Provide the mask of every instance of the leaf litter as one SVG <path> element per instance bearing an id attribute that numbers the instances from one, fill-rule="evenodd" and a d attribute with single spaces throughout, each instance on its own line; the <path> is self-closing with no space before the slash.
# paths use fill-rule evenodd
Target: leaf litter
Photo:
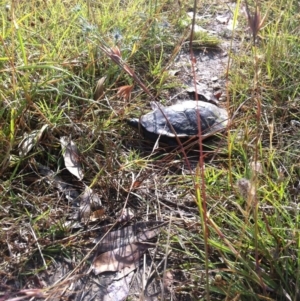
<path id="1" fill-rule="evenodd" d="M 102 208 L 102 205 L 101 200 L 97 193 L 94 193 L 92 189 L 88 186 L 85 186 L 85 190 L 84 191 L 80 196 L 80 219 L 84 221 L 94 220 L 103 217 L 105 212 L 104 208 Z"/>
<path id="2" fill-rule="evenodd" d="M 118 230 L 111 231 L 92 241 L 97 247 L 95 256 L 89 269 L 85 264 L 80 277 L 76 277 L 66 283 L 64 290 L 64 297 L 72 296 L 76 292 L 81 292 L 75 300 L 92 300 L 93 296 L 97 300 L 105 301 L 120 300 L 125 300 L 132 289 L 132 283 L 135 278 L 136 273 L 140 279 L 140 273 L 148 275 L 153 262 L 148 260 L 145 266 L 142 256 L 146 251 L 157 247 L 155 241 L 165 223 L 161 222 L 139 222 L 133 225 L 125 227 Z M 56 265 L 56 270 L 48 281 L 53 282 L 58 272 L 60 278 L 64 278 L 69 272 L 68 266 L 57 258 Z M 57 293 L 57 296 L 61 297 L 61 293 Z"/>
<path id="3" fill-rule="evenodd" d="M 66 182 L 60 175 L 53 171 L 48 167 L 43 165 L 36 162 L 35 163 L 38 169 L 38 172 L 43 176 L 43 180 L 44 180 L 51 186 L 62 192 L 68 201 L 70 201 L 73 206 L 75 206 L 80 194 L 79 194 L 78 190 L 74 188 L 74 186 Z"/>
<path id="4" fill-rule="evenodd" d="M 141 243 L 145 241 L 150 240 L 158 235 L 160 228 L 164 223 L 160 222 L 148 221 L 150 222 L 137 222 L 136 224 L 114 231 L 107 233 L 104 237 L 102 236 L 94 240 L 95 243 L 100 242 L 97 249 L 97 253 L 103 253 L 125 246 L 129 244 L 137 243 Z"/>
<path id="5" fill-rule="evenodd" d="M 71 184 L 66 182 L 61 176 L 53 171 L 48 167 L 35 162 L 35 165 L 38 166 L 38 172 L 42 175 L 44 180 L 51 186 L 59 190 L 71 204 L 76 210 L 75 214 L 71 218 L 80 221 L 84 223 L 105 217 L 105 209 L 103 208 L 100 196 L 96 193 L 87 185 L 83 184 L 84 190 L 81 194 L 80 191 L 80 187 L 75 187 Z M 70 221 L 65 224 L 70 226 Z"/>
<path id="6" fill-rule="evenodd" d="M 129 244 L 129 245 L 106 252 L 98 256 L 94 261 L 92 266 L 95 274 L 97 275 L 104 272 L 109 272 L 107 271 L 113 272 L 120 271 L 127 268 L 131 271 L 137 268 L 139 260 L 149 246 L 143 245 L 133 244 Z"/>
<path id="7" fill-rule="evenodd" d="M 82 180 L 84 176 L 83 170 L 81 164 L 80 156 L 81 156 L 78 149 L 76 145 L 72 140 L 67 137 L 61 137 L 60 139 L 62 150 L 63 157 L 64 159 L 65 165 L 68 171 L 75 176 L 80 180 Z"/>
<path id="8" fill-rule="evenodd" d="M 48 127 L 48 124 L 44 124 L 41 129 L 32 131 L 30 134 L 25 133 L 24 136 L 24 137 L 18 146 L 20 150 L 19 151 L 19 156 L 22 157 L 26 156 L 39 142 L 42 137 L 43 133 L 45 132 Z"/>

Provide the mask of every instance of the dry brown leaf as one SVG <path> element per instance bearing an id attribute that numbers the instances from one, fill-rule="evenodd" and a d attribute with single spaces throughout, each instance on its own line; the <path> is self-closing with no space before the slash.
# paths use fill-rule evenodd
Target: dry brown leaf
<path id="1" fill-rule="evenodd" d="M 111 272 L 120 271 L 127 267 L 131 268 L 133 266 L 137 267 L 140 258 L 148 247 L 147 245 L 135 244 L 130 244 L 123 247 L 112 250 L 104 253 L 95 258 L 92 265 L 95 274 L 97 275 L 101 273 L 111 271 Z"/>
<path id="2" fill-rule="evenodd" d="M 105 212 L 106 212 L 104 208 L 102 208 L 97 210 L 96 210 L 91 213 L 90 218 L 91 221 L 101 220 L 102 218 L 102 221 L 105 216 Z"/>
<path id="3" fill-rule="evenodd" d="M 80 180 L 82 180 L 84 176 L 80 160 L 80 154 L 78 149 L 75 143 L 67 137 L 61 137 L 60 139 L 61 145 L 63 152 L 63 156 L 65 164 L 66 167 L 69 172 L 75 176 Z"/>
<path id="4" fill-rule="evenodd" d="M 40 130 L 37 130 L 33 131 L 29 134 L 24 133 L 24 137 L 18 146 L 20 148 L 19 155 L 22 157 L 27 155 L 32 149 L 40 140 L 45 130 L 46 130 L 48 126 L 46 123 L 45 126 L 44 124 Z"/>
<path id="5" fill-rule="evenodd" d="M 90 220 L 96 220 L 92 218 L 92 210 L 96 210 L 100 209 L 100 210 L 104 210 L 103 208 L 99 209 L 102 207 L 102 203 L 100 198 L 97 193 L 94 193 L 92 189 L 88 186 L 85 186 L 85 189 L 83 193 L 80 197 L 80 217 L 84 222 L 88 222 Z"/>
<path id="6" fill-rule="evenodd" d="M 151 239 L 158 235 L 160 231 L 159 227 L 164 224 L 161 222 L 139 222 L 132 226 L 129 226 L 119 230 L 109 232 L 102 240 L 99 238 L 94 242 L 101 240 L 97 249 L 98 253 L 102 253 L 116 249 L 124 246 L 128 244 L 137 243 L 141 243 Z M 149 229 L 151 227 L 154 229 Z"/>
<path id="7" fill-rule="evenodd" d="M 94 94 L 94 100 L 98 100 L 102 97 L 104 90 L 104 84 L 106 77 L 105 75 L 104 77 L 103 77 L 98 80 Z"/>
<path id="8" fill-rule="evenodd" d="M 130 287 L 130 284 L 134 275 L 133 271 L 125 277 L 123 277 L 117 280 L 112 282 L 106 289 L 106 294 L 102 296 L 102 301 L 122 301 L 126 299 L 128 295 Z"/>
<path id="9" fill-rule="evenodd" d="M 98 253 L 102 253 L 93 260 L 92 268 L 96 275 L 108 271 L 115 272 L 119 271 L 117 278 L 123 277 L 138 267 L 140 257 L 142 256 L 146 249 L 153 247 L 153 244 L 147 243 L 146 241 L 158 235 L 159 231 L 159 227 L 164 223 L 160 222 L 140 222 L 133 226 L 126 227 L 126 228 L 108 233 L 99 244 Z M 148 230 L 151 225 L 154 228 Z"/>
<path id="10" fill-rule="evenodd" d="M 97 208 L 97 209 L 102 206 L 102 203 L 100 198 L 97 193 L 94 192 L 89 186 L 85 186 L 85 190 L 83 194 L 81 196 L 81 203 L 90 203 L 93 208 Z"/>

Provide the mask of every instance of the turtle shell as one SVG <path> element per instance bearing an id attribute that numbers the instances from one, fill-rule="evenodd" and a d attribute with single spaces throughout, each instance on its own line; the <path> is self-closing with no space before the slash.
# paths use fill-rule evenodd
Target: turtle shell
<path id="1" fill-rule="evenodd" d="M 195 136 L 199 134 L 198 123 L 198 114 L 200 118 L 202 137 L 204 138 L 214 133 L 222 130 L 226 128 L 228 121 L 228 114 L 226 110 L 218 107 L 215 105 L 207 102 L 187 100 L 168 107 L 164 107 L 156 104 L 156 108 L 152 111 L 144 115 L 139 119 L 131 119 L 129 122 L 132 126 L 139 127 L 143 130 L 145 135 L 150 134 L 154 137 L 159 136 L 175 137 L 175 133 L 179 137 L 184 137 Z"/>

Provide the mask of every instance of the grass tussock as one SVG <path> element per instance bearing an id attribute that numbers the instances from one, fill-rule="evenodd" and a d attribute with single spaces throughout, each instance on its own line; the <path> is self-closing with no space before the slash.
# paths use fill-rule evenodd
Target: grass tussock
<path id="1" fill-rule="evenodd" d="M 77 268 L 91 263 L 86 256 L 93 248 L 92 238 L 98 235 L 97 229 L 108 229 L 116 222 L 123 207 L 132 208 L 137 221 L 154 220 L 166 221 L 168 225 L 159 238 L 157 256 L 167 262 L 166 266 L 174 275 L 172 295 L 179 300 L 300 300 L 299 167 L 299 68 L 300 62 L 299 39 L 299 2 L 292 0 L 279 0 L 248 3 L 249 18 L 260 15 L 264 22 L 255 27 L 242 11 L 246 4 L 238 0 L 232 15 L 239 22 L 227 43 L 233 47 L 228 52 L 229 67 L 220 77 L 226 79 L 227 108 L 233 119 L 227 133 L 216 140 L 215 146 L 191 147 L 189 143 L 173 148 L 155 148 L 127 126 L 125 119 L 148 112 L 150 100 L 154 98 L 166 104 L 184 83 L 170 72 L 178 54 L 188 43 L 190 19 L 185 14 L 193 8 L 193 3 L 166 1 L 45 1 L 31 0 L 5 2 L 1 0 L 0 47 L 0 280 L 4 298 L 11 297 L 22 289 L 40 288 L 50 299 L 56 288 L 65 283 L 56 279 L 51 283 L 35 282 L 44 271 L 49 271 L 58 258 L 65 258 Z M 100 195 L 106 216 L 87 221 L 80 227 L 73 227 L 77 205 L 67 197 L 59 184 L 50 181 L 45 167 L 80 192 L 87 185 Z M 72 138 L 79 150 L 78 161 L 84 169 L 84 181 L 79 181 L 66 170 L 60 145 L 61 136 Z M 216 46 L 222 48 L 222 33 L 218 37 L 205 33 L 199 33 L 193 38 L 203 53 Z M 211 20 L 226 6 L 222 1 L 203 1 L 196 7 L 199 15 L 211 14 Z M 204 18 L 197 21 L 203 28 L 210 23 Z"/>

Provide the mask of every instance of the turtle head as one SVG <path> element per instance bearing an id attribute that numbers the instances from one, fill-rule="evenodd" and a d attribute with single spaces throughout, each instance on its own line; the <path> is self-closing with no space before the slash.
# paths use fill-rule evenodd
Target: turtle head
<path id="1" fill-rule="evenodd" d="M 128 125 L 129 125 L 135 128 L 139 128 L 139 119 L 137 118 L 130 118 L 132 119 L 128 119 L 126 120 Z"/>

